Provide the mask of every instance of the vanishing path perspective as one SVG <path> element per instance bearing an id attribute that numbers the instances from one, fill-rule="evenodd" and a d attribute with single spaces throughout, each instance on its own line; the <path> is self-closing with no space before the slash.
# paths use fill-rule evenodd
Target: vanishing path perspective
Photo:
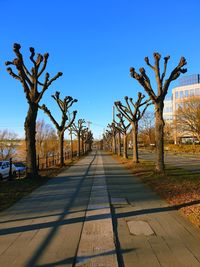
<path id="1" fill-rule="evenodd" d="M 174 208 L 170 207 L 137 179 L 126 169 L 105 152 L 94 152 L 82 159 L 77 163 L 64 171 L 28 196 L 21 200 L 12 207 L 5 211 L 0 213 L 0 266 L 4 267 L 11 266 L 19 267 L 42 266 L 63 266 L 124 267 L 162 266 L 193 267 L 200 266 L 200 230 L 195 227 L 177 212 Z"/>

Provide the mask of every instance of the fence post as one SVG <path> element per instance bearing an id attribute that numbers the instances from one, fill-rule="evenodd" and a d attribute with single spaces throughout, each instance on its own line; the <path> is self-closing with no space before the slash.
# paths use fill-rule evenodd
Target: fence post
<path id="1" fill-rule="evenodd" d="M 9 180 L 12 180 L 12 158 L 10 158 L 9 161 Z"/>
<path id="2" fill-rule="evenodd" d="M 58 164 L 60 164 L 59 152 L 58 154 L 57 152 L 57 156 Z"/>
<path id="3" fill-rule="evenodd" d="M 53 153 L 53 167 L 55 164 L 54 152 Z"/>

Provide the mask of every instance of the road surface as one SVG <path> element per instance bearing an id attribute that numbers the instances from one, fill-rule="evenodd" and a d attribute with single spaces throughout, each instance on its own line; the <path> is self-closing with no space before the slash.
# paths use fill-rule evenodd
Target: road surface
<path id="1" fill-rule="evenodd" d="M 165 152 L 165 164 L 185 169 L 191 171 L 200 173 L 200 158 L 191 155 L 183 154 L 174 154 L 169 152 Z M 155 161 L 156 157 L 155 151 L 139 150 L 139 156 L 140 158 L 152 161 Z M 129 155 L 131 156 L 131 151 L 129 151 Z"/>

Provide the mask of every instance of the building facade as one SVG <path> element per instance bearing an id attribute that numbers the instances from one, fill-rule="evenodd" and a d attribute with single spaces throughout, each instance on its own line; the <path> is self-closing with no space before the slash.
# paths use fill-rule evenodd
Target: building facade
<path id="1" fill-rule="evenodd" d="M 172 89 L 172 96 L 171 98 L 167 98 L 164 102 L 164 108 L 163 115 L 165 122 L 170 124 L 173 123 L 174 135 L 174 143 L 184 142 L 191 141 L 195 138 L 191 134 L 191 133 L 182 132 L 178 131 L 177 127 L 176 126 L 176 112 L 183 104 L 187 99 L 188 98 L 193 96 L 198 97 L 200 97 L 200 74 L 193 74 L 195 75 L 190 75 L 182 77 L 179 81 L 179 85 L 176 87 Z"/>

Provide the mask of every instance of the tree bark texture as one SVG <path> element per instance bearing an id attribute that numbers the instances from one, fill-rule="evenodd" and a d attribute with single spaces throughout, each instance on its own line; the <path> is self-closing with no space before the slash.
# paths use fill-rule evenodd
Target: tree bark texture
<path id="1" fill-rule="evenodd" d="M 127 151 L 127 134 L 124 134 L 123 137 L 123 156 L 126 160 L 128 158 Z"/>
<path id="2" fill-rule="evenodd" d="M 138 151 L 138 140 L 137 142 L 138 136 L 138 125 L 137 123 L 133 123 L 132 126 L 132 133 L 133 149 L 133 161 L 134 163 L 138 163 L 139 162 Z"/>
<path id="3" fill-rule="evenodd" d="M 115 134 L 112 138 L 112 150 L 113 154 L 116 154 L 116 138 Z"/>
<path id="4" fill-rule="evenodd" d="M 156 110 L 155 114 L 156 118 L 155 125 L 155 131 L 156 149 L 156 172 L 161 173 L 163 173 L 165 169 L 164 160 L 164 127 L 163 110 L 164 106 L 163 101 L 159 101 L 161 102 L 155 104 L 155 108 Z"/>
<path id="5" fill-rule="evenodd" d="M 80 133 L 78 133 L 77 138 L 78 138 L 77 149 L 77 156 L 80 157 Z"/>
<path id="6" fill-rule="evenodd" d="M 60 166 L 64 166 L 64 151 L 63 153 L 64 145 L 64 131 L 58 131 L 59 143 L 59 151 L 60 159 L 59 163 L 60 161 Z"/>
<path id="7" fill-rule="evenodd" d="M 38 177 L 38 170 L 36 156 L 36 148 L 35 144 L 36 136 L 36 126 L 35 122 L 37 117 L 38 110 L 38 106 L 33 104 L 30 104 L 29 107 L 25 121 L 24 126 L 25 131 L 26 149 L 27 173 L 27 177 L 30 178 L 34 178 Z"/>
<path id="8" fill-rule="evenodd" d="M 119 130 L 118 133 L 118 156 L 121 156 L 121 135 Z"/>

